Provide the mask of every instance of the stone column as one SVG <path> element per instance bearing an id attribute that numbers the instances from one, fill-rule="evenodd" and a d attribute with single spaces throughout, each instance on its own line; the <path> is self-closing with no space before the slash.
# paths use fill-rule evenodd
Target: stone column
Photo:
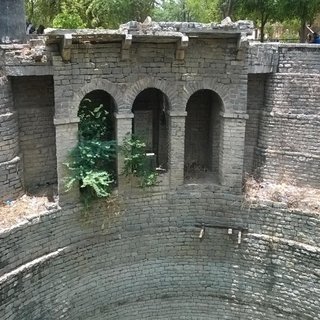
<path id="1" fill-rule="evenodd" d="M 170 178 L 170 188 L 174 188 L 184 183 L 184 176 L 185 138 L 185 123 L 187 112 L 183 111 L 178 112 L 176 111 L 169 111 L 169 130 L 168 137 L 169 141 L 168 152 L 168 161 Z"/>
<path id="2" fill-rule="evenodd" d="M 115 114 L 116 122 L 116 138 L 118 146 L 121 147 L 122 144 L 124 139 L 127 135 L 132 133 L 132 120 L 134 117 L 133 113 L 129 112 L 130 113 L 117 113 Z M 119 151 L 117 157 L 117 163 L 118 185 L 118 189 L 120 192 L 126 190 L 128 190 L 128 182 L 123 174 L 124 162 L 123 155 L 119 147 Z"/>
<path id="3" fill-rule="evenodd" d="M 22 164 L 19 145 L 19 139 L 18 118 L 17 113 L 14 109 L 13 104 L 13 98 L 11 84 L 7 77 L 0 77 L 0 201 L 10 200 L 14 200 L 23 192 L 23 175 Z"/>
<path id="4" fill-rule="evenodd" d="M 248 119 L 248 114 L 232 114 L 220 113 L 221 121 L 219 163 L 219 177 L 220 183 L 231 191 L 237 193 L 241 193 L 243 176 L 244 149 L 245 145 L 245 131 L 246 119 Z"/>
<path id="5" fill-rule="evenodd" d="M 65 187 L 66 179 L 69 174 L 68 169 L 65 163 L 69 161 L 69 155 L 71 150 L 77 145 L 78 139 L 78 123 L 75 118 L 72 123 L 68 118 L 67 120 L 55 119 L 54 122 L 56 129 L 56 142 L 57 164 L 58 187 L 59 201 L 60 206 L 70 204 L 78 203 L 80 198 L 79 190 L 79 186 L 75 185 L 72 190 L 67 192 Z"/>

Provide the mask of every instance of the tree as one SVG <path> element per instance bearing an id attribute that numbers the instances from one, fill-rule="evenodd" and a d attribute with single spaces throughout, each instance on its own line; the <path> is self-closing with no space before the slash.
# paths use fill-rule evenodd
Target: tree
<path id="1" fill-rule="evenodd" d="M 54 18 L 61 10 L 61 0 L 25 0 L 25 6 L 26 10 L 27 20 L 31 22 L 36 26 L 41 24 L 45 26 L 51 26 Z"/>
<path id="2" fill-rule="evenodd" d="M 306 36 L 306 24 L 312 24 L 316 17 L 316 16 L 320 11 L 320 0 L 281 0 L 281 13 L 284 18 L 297 18 L 300 22 L 300 28 L 299 32 L 300 42 L 305 42 Z"/>
<path id="3" fill-rule="evenodd" d="M 221 0 L 188 0 L 187 3 L 188 10 L 190 11 L 190 15 L 194 18 L 194 21 L 203 22 L 210 22 L 220 20 L 221 14 L 220 16 L 219 4 Z"/>
<path id="4" fill-rule="evenodd" d="M 260 31 L 260 41 L 263 42 L 264 40 L 266 23 L 273 20 L 273 21 L 277 20 L 279 13 L 279 0 L 239 0 L 238 6 L 237 11 L 238 9 L 239 14 L 247 17 L 259 23 Z"/>
<path id="5" fill-rule="evenodd" d="M 60 9 L 61 7 L 61 12 L 55 16 L 52 23 L 53 27 L 58 28 L 72 29 L 73 28 L 83 28 L 87 27 L 85 10 L 83 5 L 83 1 L 77 1 L 75 4 L 73 0 L 64 0 L 61 4 Z"/>
<path id="6" fill-rule="evenodd" d="M 215 21 L 219 19 L 220 15 L 218 4 L 220 0 L 164 0 L 158 7 L 157 5 L 154 11 L 154 16 L 155 20 L 160 21 L 187 21 L 208 22 Z"/>
<path id="7" fill-rule="evenodd" d="M 90 28 L 95 27 L 117 28 L 122 23 L 132 20 L 143 21 L 149 15 L 151 15 L 155 5 L 155 0 L 70 0 L 26 0 L 26 9 L 28 20 L 35 25 L 43 24 L 47 27 L 79 28 L 86 27 Z"/>
<path id="8" fill-rule="evenodd" d="M 186 0 L 163 0 L 161 4 L 155 6 L 155 8 L 152 15 L 156 21 L 188 21 L 192 20 L 188 6 Z"/>
<path id="9" fill-rule="evenodd" d="M 147 16 L 151 15 L 154 8 L 155 2 L 154 0 L 116 0 L 112 1 L 100 0 L 86 0 L 87 4 L 87 8 L 86 13 L 91 27 L 100 27 L 117 28 L 119 24 L 127 22 L 131 20 L 144 21 Z"/>
<path id="10" fill-rule="evenodd" d="M 218 6 L 223 18 L 229 17 L 233 18 L 234 12 L 239 2 L 239 0 L 218 0 Z"/>

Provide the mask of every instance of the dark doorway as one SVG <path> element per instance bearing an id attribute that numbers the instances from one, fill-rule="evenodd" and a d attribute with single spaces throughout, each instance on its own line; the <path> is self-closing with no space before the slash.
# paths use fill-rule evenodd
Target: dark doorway
<path id="1" fill-rule="evenodd" d="M 167 169 L 168 157 L 168 126 L 167 113 L 169 105 L 168 100 L 165 94 L 159 90 L 154 88 L 148 88 L 141 92 L 137 97 L 134 102 L 132 110 L 134 114 L 133 127 L 133 134 L 147 143 L 147 152 L 154 153 L 155 157 L 156 166 L 163 169 Z"/>
<path id="2" fill-rule="evenodd" d="M 185 180 L 202 179 L 217 182 L 219 165 L 220 133 L 220 118 L 219 114 L 223 107 L 221 98 L 214 92 L 210 90 L 199 90 L 191 96 L 187 104 L 186 112 L 187 111 L 185 138 Z"/>

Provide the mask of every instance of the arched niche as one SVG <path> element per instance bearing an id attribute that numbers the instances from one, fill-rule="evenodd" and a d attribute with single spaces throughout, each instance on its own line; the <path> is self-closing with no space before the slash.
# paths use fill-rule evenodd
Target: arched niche
<path id="1" fill-rule="evenodd" d="M 104 120 L 106 127 L 105 133 L 101 136 L 101 140 L 109 141 L 115 139 L 115 120 L 114 113 L 116 109 L 116 105 L 114 99 L 110 94 L 103 90 L 93 90 L 84 96 L 80 103 L 78 113 L 78 117 L 80 118 L 79 127 L 80 130 L 82 124 L 80 119 L 88 114 L 94 112 L 96 108 L 100 108 L 100 112 L 101 116 L 97 121 L 104 117 Z M 90 138 L 90 133 L 88 133 L 88 138 Z"/>
<path id="2" fill-rule="evenodd" d="M 192 94 L 187 103 L 186 109 L 187 113 L 185 129 L 185 182 L 192 181 L 192 180 L 214 182 L 218 182 L 219 159 L 220 145 L 220 133 L 221 129 L 220 116 L 220 112 L 224 110 L 222 100 L 216 92 L 206 89 L 201 89 Z"/>
<path id="3" fill-rule="evenodd" d="M 147 152 L 154 154 L 155 163 L 158 168 L 167 169 L 168 165 L 168 117 L 167 113 L 169 108 L 169 102 L 167 97 L 161 90 L 154 88 L 147 88 L 138 94 L 133 104 L 132 111 L 134 115 L 133 122 L 132 131 L 134 135 L 141 138 L 146 142 L 147 148 Z"/>
<path id="4" fill-rule="evenodd" d="M 116 125 L 114 113 L 116 109 L 115 101 L 110 94 L 103 90 L 93 90 L 84 96 L 80 103 L 78 111 L 79 122 L 78 126 L 79 132 L 78 137 L 80 141 L 97 141 L 108 142 L 116 140 Z M 102 167 L 97 169 L 105 170 L 112 174 L 114 180 L 117 181 L 117 173 L 116 157 L 110 159 L 106 157 L 98 161 L 97 166 Z"/>

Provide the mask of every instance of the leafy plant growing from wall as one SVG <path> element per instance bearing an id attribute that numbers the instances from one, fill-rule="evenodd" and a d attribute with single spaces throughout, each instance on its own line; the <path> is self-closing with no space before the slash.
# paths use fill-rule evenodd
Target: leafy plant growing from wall
<path id="1" fill-rule="evenodd" d="M 103 104 L 96 106 L 90 99 L 84 99 L 81 104 L 79 110 L 78 115 L 80 119 L 79 126 L 79 141 L 75 148 L 70 153 L 70 161 L 66 164 L 69 169 L 70 174 L 66 181 L 66 189 L 70 190 L 74 185 L 79 184 L 84 202 L 90 202 L 91 199 L 111 196 L 110 195 L 115 182 L 115 171 L 116 141 L 109 139 L 113 136 L 111 123 L 112 121 L 111 116 Z"/>
<path id="2" fill-rule="evenodd" d="M 151 164 L 151 160 L 148 156 L 146 152 L 146 143 L 141 139 L 133 135 L 128 135 L 123 142 L 122 148 L 122 152 L 124 156 L 124 174 L 127 176 L 133 176 L 138 178 L 139 186 L 143 188 L 147 187 L 151 187 L 157 184 L 158 175 L 156 171 Z"/>

